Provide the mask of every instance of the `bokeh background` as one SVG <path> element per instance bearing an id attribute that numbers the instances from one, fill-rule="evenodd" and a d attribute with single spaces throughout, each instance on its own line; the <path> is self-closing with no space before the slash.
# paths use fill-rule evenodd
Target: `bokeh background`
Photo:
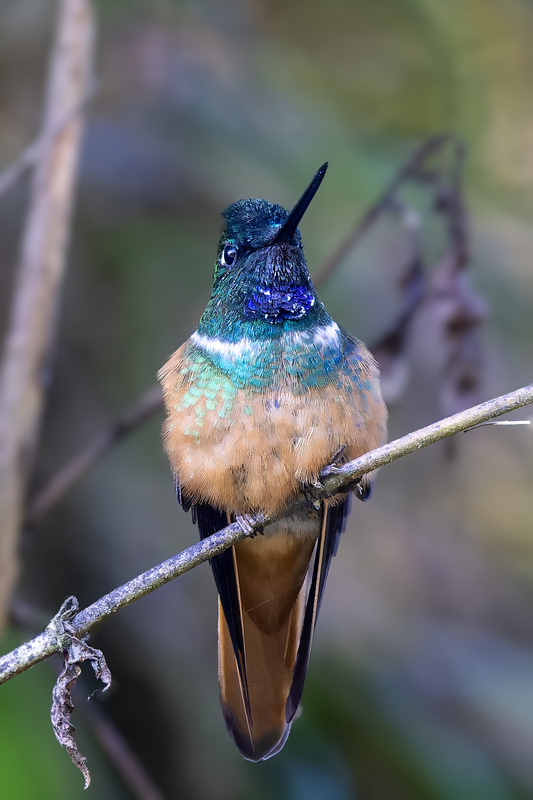
<path id="1" fill-rule="evenodd" d="M 258 196 L 291 207 L 321 162 L 330 160 L 326 180 L 301 225 L 309 266 L 315 273 L 423 139 L 443 131 L 459 135 L 468 147 L 464 185 L 471 226 L 470 284 L 491 312 L 480 329 L 479 400 L 529 384 L 533 365 L 533 5 L 527 0 L 350 0 L 225 0 L 98 0 L 97 95 L 90 106 L 54 366 L 33 484 L 34 491 L 154 384 L 158 368 L 194 329 L 209 296 L 222 209 L 239 197 Z M 123 611 L 98 629 L 90 641 L 104 650 L 116 682 L 109 698 L 85 703 L 92 679 L 78 695 L 74 722 L 94 780 L 88 796 L 104 799 L 157 796 L 131 787 L 105 753 L 101 719 L 112 721 L 163 797 L 401 800 L 507 800 L 533 797 L 533 435 L 527 427 L 487 427 L 461 436 L 453 448 L 437 445 L 382 470 L 371 504 L 357 504 L 331 570 L 303 698 L 303 710 L 282 753 L 264 765 L 244 762 L 226 733 L 218 704 L 216 664 L 216 592 L 207 564 Z M 14 626 L 1 642 L 5 651 L 43 627 L 67 595 L 75 594 L 82 606 L 195 541 L 197 533 L 176 502 L 167 461 L 162 451 L 158 413 L 109 453 L 44 520 L 26 528 L 21 544 L 22 575 L 13 603 Z M 0 693 L 0 792 L 13 800 L 82 797 L 82 778 L 55 742 L 47 716 L 56 664 L 46 662 L 3 687 Z M 0 160 L 7 166 L 39 130 L 45 72 L 57 5 L 50 0 L 0 0 Z M 407 231 L 393 218 L 370 230 L 322 288 L 321 295 L 334 319 L 366 342 L 376 341 L 393 323 L 403 302 L 397 285 Z M 414 328 L 405 350 L 408 379 L 391 406 L 391 439 L 441 417 L 443 410 L 439 388 L 444 355 L 426 320 Z M 29 184 L 25 180 L 0 200 L 0 321 L 4 331 Z M 422 192 L 410 200 L 420 211 L 422 245 L 427 269 L 437 264 L 446 239 Z"/>

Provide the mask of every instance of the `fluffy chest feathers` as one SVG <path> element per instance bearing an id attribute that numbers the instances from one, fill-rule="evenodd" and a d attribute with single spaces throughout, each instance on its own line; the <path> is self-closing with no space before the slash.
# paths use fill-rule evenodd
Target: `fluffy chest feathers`
<path id="1" fill-rule="evenodd" d="M 376 403 L 380 402 L 377 367 L 365 347 L 331 323 L 302 331 L 288 331 L 274 338 L 254 339 L 244 337 L 232 342 L 196 333 L 173 355 L 160 374 L 168 415 L 164 430 L 165 442 L 174 472 L 186 497 L 193 503 L 204 502 L 230 513 L 253 513 L 260 510 L 268 514 L 281 510 L 300 492 L 302 483 L 316 480 L 322 467 L 344 446 L 346 458 L 353 458 L 371 448 L 374 441 L 384 435 L 375 427 L 383 424 L 380 416 L 372 413 Z"/>

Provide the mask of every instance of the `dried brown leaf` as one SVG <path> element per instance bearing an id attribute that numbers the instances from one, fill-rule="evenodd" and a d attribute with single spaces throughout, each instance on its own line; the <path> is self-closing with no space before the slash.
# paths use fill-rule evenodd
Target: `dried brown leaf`
<path id="1" fill-rule="evenodd" d="M 90 783 L 90 774 L 86 764 L 86 759 L 79 751 L 74 736 L 75 729 L 70 720 L 74 707 L 72 696 L 72 691 L 81 672 L 81 665 L 85 660 L 90 662 L 97 679 L 103 683 L 103 692 L 109 688 L 112 678 L 104 656 L 100 650 L 90 647 L 86 642 L 75 637 L 69 630 L 69 623 L 64 619 L 64 637 L 69 639 L 68 647 L 63 652 L 63 668 L 55 684 L 52 695 L 51 720 L 56 737 L 60 744 L 65 747 L 72 762 L 83 773 L 86 789 Z"/>

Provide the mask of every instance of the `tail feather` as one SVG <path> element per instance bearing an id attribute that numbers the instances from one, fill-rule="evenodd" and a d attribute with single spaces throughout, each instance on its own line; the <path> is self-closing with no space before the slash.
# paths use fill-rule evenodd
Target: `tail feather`
<path id="1" fill-rule="evenodd" d="M 291 686 L 298 642 L 297 635 L 301 622 L 293 620 L 293 614 L 286 625 L 274 635 L 264 633 L 245 616 L 244 631 L 246 646 L 246 677 L 250 716 L 246 712 L 245 697 L 223 611 L 219 606 L 219 674 L 222 710 L 227 727 L 244 756 L 251 761 L 259 761 L 270 757 L 280 750 L 289 734 L 290 722 L 286 722 L 286 702 Z"/>
<path id="2" fill-rule="evenodd" d="M 245 685 L 243 685 L 223 604 L 219 602 L 219 674 L 222 707 L 227 726 L 240 750 L 250 760 L 257 761 L 273 756 L 283 745 L 290 730 L 290 722 L 286 718 L 286 704 L 293 680 L 295 663 L 299 645 L 306 599 L 305 581 L 314 546 L 314 539 L 297 539 L 279 522 L 273 534 L 251 540 L 245 540 L 234 547 L 235 580 L 239 590 L 244 647 Z"/>
<path id="3" fill-rule="evenodd" d="M 252 761 L 264 760 L 279 752 L 286 740 L 302 694 L 314 630 L 330 563 L 349 507 L 346 500 L 336 505 L 323 504 L 320 511 L 313 510 L 305 515 L 291 515 L 271 525 L 266 535 L 243 540 L 211 561 L 219 595 L 219 676 L 222 709 L 227 727 L 243 756 Z M 224 524 L 228 517 L 208 506 L 197 506 L 194 512 L 203 538 Z"/>
<path id="4" fill-rule="evenodd" d="M 222 708 L 227 727 L 244 756 L 251 761 L 265 760 L 279 752 L 286 740 L 302 694 L 314 629 L 327 574 L 338 536 L 342 532 L 346 508 L 339 506 L 324 506 L 316 521 L 316 534 L 303 538 L 285 519 L 278 522 L 272 534 L 257 539 L 241 541 L 234 549 L 235 580 L 239 588 L 244 649 L 245 681 L 243 685 L 223 602 L 219 604 L 219 674 Z"/>

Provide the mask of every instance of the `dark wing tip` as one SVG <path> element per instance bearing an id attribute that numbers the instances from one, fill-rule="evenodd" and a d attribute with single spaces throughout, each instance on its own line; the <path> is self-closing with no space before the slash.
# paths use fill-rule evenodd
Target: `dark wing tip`
<path id="1" fill-rule="evenodd" d="M 324 529 L 317 543 L 311 582 L 304 617 L 300 641 L 295 664 L 293 679 L 286 705 L 286 719 L 288 723 L 292 720 L 298 709 L 303 690 L 310 654 L 314 630 L 320 607 L 331 560 L 336 553 L 340 537 L 344 531 L 351 503 L 350 494 L 336 505 L 324 507 L 324 512 L 326 516 Z"/>

